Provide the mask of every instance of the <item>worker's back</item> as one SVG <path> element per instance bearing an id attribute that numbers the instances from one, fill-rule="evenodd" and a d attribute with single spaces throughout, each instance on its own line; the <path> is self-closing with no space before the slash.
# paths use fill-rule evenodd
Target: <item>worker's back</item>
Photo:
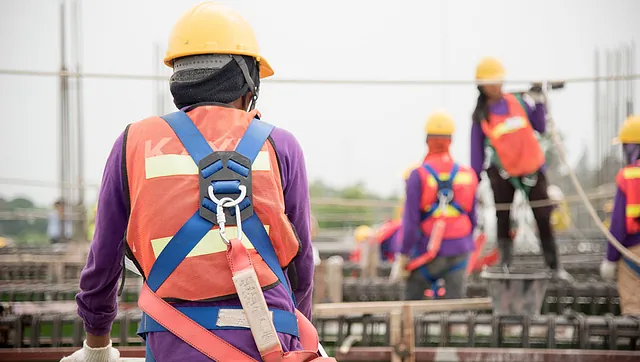
<path id="1" fill-rule="evenodd" d="M 131 211 L 126 241 L 146 276 L 156 259 L 169 240 L 199 208 L 200 185 L 197 166 L 171 128 L 162 118 L 152 117 L 131 125 L 128 131 L 126 157 L 128 186 L 131 204 Z M 198 244 L 158 291 L 158 295 L 164 298 L 194 301 L 223 297 L 236 294 L 231 280 L 231 272 L 226 261 L 226 246 L 216 230 L 211 230 Z M 280 172 L 276 153 L 271 143 L 265 142 L 252 166 L 252 207 L 267 229 L 281 266 L 285 268 L 299 251 L 299 243 L 284 212 L 284 203 Z M 256 113 L 218 106 L 200 106 L 189 112 L 189 116 L 214 150 L 225 151 L 234 150 Z M 252 247 L 250 240 L 245 239 L 262 286 L 273 285 L 277 280 Z M 236 228 L 228 227 L 228 233 L 236 233 Z"/>

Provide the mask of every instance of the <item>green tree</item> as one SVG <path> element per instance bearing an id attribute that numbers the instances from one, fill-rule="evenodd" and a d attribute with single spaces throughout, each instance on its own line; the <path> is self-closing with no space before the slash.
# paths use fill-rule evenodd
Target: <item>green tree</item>
<path id="1" fill-rule="evenodd" d="M 321 181 L 315 181 L 309 185 L 312 202 L 312 211 L 317 219 L 321 228 L 343 228 L 356 227 L 362 224 L 370 225 L 384 221 L 392 216 L 393 208 L 384 208 L 374 205 L 357 205 L 349 204 L 349 201 L 357 200 L 369 202 L 374 201 L 397 201 L 397 198 L 391 197 L 384 198 L 367 190 L 362 182 L 342 188 L 336 188 L 328 186 Z M 326 199 L 334 199 L 329 201 Z"/>
<path id="2" fill-rule="evenodd" d="M 15 239 L 19 242 L 33 242 L 37 243 L 46 242 L 47 238 L 46 234 L 47 224 L 47 219 L 38 218 L 28 219 L 19 219 L 5 218 L 5 220 L 0 220 L 0 235 L 7 236 Z M 0 198 L 0 212 L 9 213 L 23 211 L 33 211 L 38 209 L 31 200 L 24 198 L 17 198 L 10 201 Z"/>

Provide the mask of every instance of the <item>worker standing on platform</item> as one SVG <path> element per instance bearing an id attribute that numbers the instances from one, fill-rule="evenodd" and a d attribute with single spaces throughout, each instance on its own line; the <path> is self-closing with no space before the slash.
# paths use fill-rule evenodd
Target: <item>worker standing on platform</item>
<path id="1" fill-rule="evenodd" d="M 497 243 L 500 250 L 502 265 L 510 267 L 513 261 L 513 242 L 510 236 L 510 210 L 499 206 L 512 204 L 515 190 L 521 190 L 530 201 L 550 200 L 547 193 L 547 180 L 544 173 L 545 158 L 534 131 L 544 133 L 546 129 L 546 116 L 545 98 L 543 93 L 534 93 L 535 100 L 529 95 L 518 96 L 502 92 L 502 84 L 505 72 L 501 63 L 493 58 L 483 58 L 477 67 L 476 76 L 480 93 L 473 116 L 473 123 L 471 131 L 471 166 L 479 178 L 485 164 L 485 147 L 491 155 L 486 173 L 490 181 L 496 206 L 497 226 Z M 545 261 L 553 272 L 554 278 L 569 281 L 574 279 L 562 268 L 554 233 L 551 226 L 551 214 L 553 209 L 551 205 L 533 208 L 533 213 L 536 220 Z"/>
<path id="2" fill-rule="evenodd" d="M 117 311 L 116 294 L 124 253 L 132 260 L 145 279 L 138 303 L 144 313 L 138 332 L 147 341 L 146 361 L 292 361 L 330 361 L 335 359 L 318 357 L 318 335 L 310 322 L 314 263 L 310 237 L 309 194 L 302 149 L 291 133 L 260 121 L 260 113 L 254 109 L 259 93 L 260 79 L 273 75 L 272 67 L 260 56 L 253 29 L 236 11 L 212 2 L 205 2 L 194 7 L 180 18 L 171 32 L 165 63 L 173 69 L 170 88 L 178 112 L 161 117 L 153 117 L 131 124 L 116 141 L 106 165 L 99 200 L 94 239 L 80 281 L 81 291 L 76 298 L 87 335 L 83 348 L 63 361 L 116 361 L 119 353 L 111 345 L 110 330 Z M 284 274 L 289 264 L 295 265 L 297 283 L 293 289 Z"/>
<path id="3" fill-rule="evenodd" d="M 406 198 L 402 223 L 403 235 L 401 247 L 392 270 L 392 279 L 407 279 L 406 300 L 419 300 L 424 298 L 425 289 L 431 289 L 435 294 L 439 288 L 438 281 L 444 280 L 446 288 L 445 298 L 464 298 L 466 294 L 466 268 L 469 256 L 474 249 L 473 231 L 476 222 L 475 207 L 475 195 L 478 181 L 476 176 L 469 167 L 460 165 L 454 162 L 449 151 L 455 126 L 451 117 L 443 112 L 436 112 L 428 118 L 425 129 L 428 152 L 421 166 L 412 171 L 406 183 Z"/>
<path id="4" fill-rule="evenodd" d="M 349 260 L 355 263 L 360 262 L 360 258 L 362 257 L 363 243 L 369 242 L 370 239 L 373 235 L 373 230 L 369 226 L 365 225 L 361 225 L 356 228 L 354 232 L 354 236 L 355 246 L 349 256 Z"/>
<path id="5" fill-rule="evenodd" d="M 617 174 L 616 181 L 618 187 L 615 196 L 610 225 L 610 232 L 620 243 L 634 254 L 640 256 L 640 116 L 630 116 L 621 128 L 619 136 L 615 141 L 622 144 L 626 166 Z M 601 266 L 601 276 L 607 280 L 615 280 L 617 271 L 618 292 L 620 296 L 620 301 L 622 314 L 640 315 L 640 266 L 625 258 L 621 254 L 612 244 L 608 244 L 606 257 Z"/>

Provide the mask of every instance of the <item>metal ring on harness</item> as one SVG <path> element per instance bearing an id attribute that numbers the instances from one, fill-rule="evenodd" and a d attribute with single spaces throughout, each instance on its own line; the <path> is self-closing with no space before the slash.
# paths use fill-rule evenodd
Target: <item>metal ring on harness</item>
<path id="1" fill-rule="evenodd" d="M 437 195 L 440 202 L 444 202 L 448 203 L 452 201 L 454 197 L 454 193 L 453 190 L 448 188 L 449 189 L 445 189 L 439 190 Z"/>
<path id="2" fill-rule="evenodd" d="M 225 229 L 226 219 L 224 209 L 234 207 L 235 209 L 236 224 L 237 230 L 237 238 L 241 241 L 243 237 L 242 226 L 242 218 L 239 203 L 245 199 L 246 195 L 246 188 L 243 184 L 239 186 L 240 194 L 235 200 L 229 197 L 223 197 L 222 199 L 218 199 L 215 195 L 213 186 L 211 184 L 208 189 L 208 194 L 211 200 L 215 202 L 217 206 L 216 213 L 216 217 L 220 235 L 224 243 L 229 247 L 230 242 L 226 234 L 226 227 Z"/>
<path id="3" fill-rule="evenodd" d="M 224 199 L 228 199 L 232 201 L 231 203 L 226 203 L 222 206 L 224 207 L 228 207 L 229 208 L 237 205 L 245 199 L 247 193 L 247 189 L 245 185 L 239 185 L 238 188 L 240 192 L 240 195 L 234 200 L 228 197 L 223 198 L 224 201 Z M 221 201 L 217 199 L 214 193 L 214 188 L 211 184 L 208 188 L 208 194 L 211 200 L 216 203 L 216 204 L 221 205 Z"/>
<path id="4" fill-rule="evenodd" d="M 450 204 L 454 197 L 454 193 L 452 189 L 448 188 L 446 189 L 438 190 L 437 197 L 439 202 L 439 206 L 438 206 L 441 210 L 443 212 L 449 204 Z"/>

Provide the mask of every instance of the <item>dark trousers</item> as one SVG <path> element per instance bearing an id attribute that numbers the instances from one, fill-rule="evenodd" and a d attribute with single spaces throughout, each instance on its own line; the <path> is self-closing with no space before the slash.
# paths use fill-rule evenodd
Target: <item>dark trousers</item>
<path id="1" fill-rule="evenodd" d="M 470 256 L 466 253 L 458 256 L 448 257 L 442 257 L 438 256 L 426 265 L 427 270 L 430 275 L 435 277 L 439 277 L 444 280 L 445 296 L 438 299 L 458 299 L 466 297 L 466 291 L 467 277 L 466 268 L 460 268 L 454 271 L 449 271 L 454 267 L 458 265 Z M 406 283 L 405 296 L 405 300 L 422 300 L 425 298 L 424 294 L 425 290 L 432 288 L 432 281 L 426 279 L 419 269 L 415 269 L 410 275 Z"/>
<path id="2" fill-rule="evenodd" d="M 532 208 L 538 229 L 541 245 L 546 263 L 552 269 L 557 269 L 559 265 L 559 260 L 556 242 L 550 219 L 553 206 L 544 206 Z M 501 252 L 502 262 L 510 266 L 513 258 L 513 246 L 509 236 L 510 226 L 510 209 L 500 210 L 496 209 L 498 246 Z M 490 167 L 487 172 L 493 192 L 496 205 L 505 204 L 511 204 L 513 201 L 515 190 L 513 186 L 509 181 L 502 178 L 495 167 Z M 547 188 L 548 184 L 545 174 L 539 171 L 537 182 L 535 186 L 530 189 L 529 200 L 533 201 L 548 200 Z"/>

